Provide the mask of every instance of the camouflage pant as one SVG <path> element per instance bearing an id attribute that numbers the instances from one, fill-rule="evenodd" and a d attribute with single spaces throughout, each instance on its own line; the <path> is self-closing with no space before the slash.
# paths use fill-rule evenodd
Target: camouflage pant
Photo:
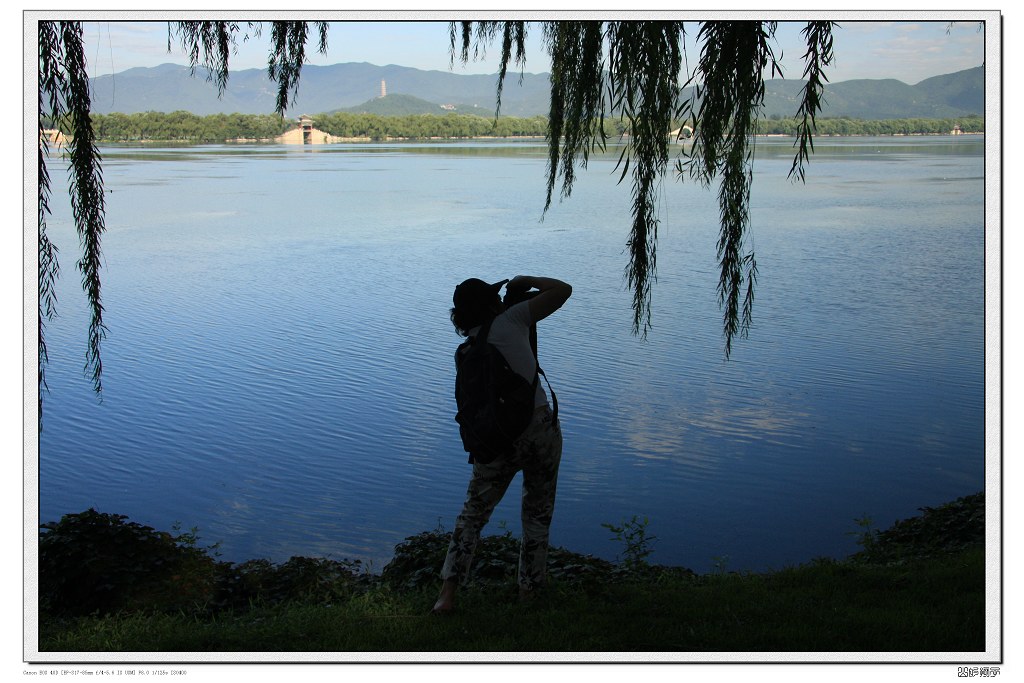
<path id="1" fill-rule="evenodd" d="M 538 409 L 533 421 L 517 444 L 515 453 L 510 458 L 500 458 L 488 464 L 474 464 L 465 504 L 456 522 L 448 552 L 441 571 L 441 579 L 458 579 L 460 583 L 466 581 L 481 532 L 518 471 L 523 470 L 522 505 L 521 511 L 522 533 L 517 581 L 521 587 L 529 589 L 542 584 L 545 578 L 549 532 L 554 506 L 558 471 L 562 449 L 562 436 L 559 423 L 547 407 Z"/>

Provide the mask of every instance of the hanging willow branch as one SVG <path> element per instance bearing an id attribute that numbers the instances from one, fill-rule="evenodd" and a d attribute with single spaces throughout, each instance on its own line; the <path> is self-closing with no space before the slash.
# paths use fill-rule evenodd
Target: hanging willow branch
<path id="1" fill-rule="evenodd" d="M 230 55 L 237 50 L 236 35 L 239 30 L 238 22 L 194 21 L 168 22 L 168 53 L 172 48 L 173 35 L 177 35 L 182 49 L 189 58 L 192 76 L 194 75 L 202 54 L 202 63 L 207 72 L 207 80 L 215 81 L 218 91 L 218 96 L 222 96 L 228 81 L 228 66 Z"/>
<path id="2" fill-rule="evenodd" d="M 697 72 L 701 81 L 695 89 L 694 99 L 699 100 L 693 148 L 688 161 L 691 175 L 707 185 L 719 175 L 720 236 L 717 247 L 720 269 L 718 288 L 719 303 L 722 308 L 726 358 L 731 354 L 732 342 L 737 335 L 746 336 L 752 321 L 752 308 L 757 272 L 756 259 L 753 252 L 744 253 L 744 243 L 749 221 L 749 204 L 753 156 L 752 139 L 756 132 L 757 118 L 764 101 L 764 70 L 770 66 L 772 75 L 781 74 L 770 44 L 776 28 L 775 22 L 705 22 L 697 35 L 703 46 Z M 746 284 L 746 291 L 741 308 L 740 293 Z"/>
<path id="3" fill-rule="evenodd" d="M 676 123 L 687 123 L 696 131 L 692 152 L 676 163 L 681 176 L 687 175 L 708 186 L 720 178 L 719 302 L 722 307 L 726 357 L 730 356 L 735 336 L 745 336 L 751 328 L 757 265 L 754 253 L 745 251 L 753 157 L 752 137 L 764 99 L 764 70 L 782 74 L 771 47 L 777 22 L 703 22 L 697 40 L 703 44 L 700 62 L 687 84 L 695 84 L 693 99 L 681 102 L 680 76 L 684 30 L 683 22 L 556 22 L 544 24 L 544 43 L 551 60 L 551 98 L 549 119 L 546 211 L 559 180 L 562 198 L 570 197 L 577 163 L 586 168 L 589 151 L 605 146 L 603 123 L 606 114 L 625 118 L 629 134 L 616 168 L 621 170 L 620 183 L 632 171 L 632 215 L 625 280 L 633 293 L 634 333 L 646 335 L 651 323 L 652 284 L 656 281 L 656 250 L 659 222 L 656 204 L 669 160 L 668 137 Z M 808 44 L 805 75 L 808 79 L 798 113 L 803 119 L 793 171 L 803 177 L 804 165 L 813 149 L 812 138 L 815 114 L 820 111 L 825 79 L 823 67 L 831 62 L 831 22 L 811 22 L 803 32 Z M 463 22 L 450 25 L 453 61 L 459 44 L 462 60 L 484 53 L 484 46 L 497 35 L 509 35 L 505 22 Z M 502 75 L 509 56 L 503 50 Z"/>
<path id="4" fill-rule="evenodd" d="M 248 22 L 244 34 L 238 22 L 208 21 L 185 21 L 168 23 L 168 51 L 176 34 L 184 52 L 188 55 L 193 75 L 200 61 L 200 55 L 208 78 L 216 83 L 219 97 L 223 94 L 228 82 L 230 56 L 237 51 L 237 36 L 241 33 L 243 40 L 262 35 L 262 25 L 258 22 Z M 271 21 L 271 49 L 268 59 L 268 77 L 277 83 L 276 112 L 283 115 L 297 92 L 301 70 L 306 60 L 305 50 L 309 32 L 309 23 L 300 21 Z M 319 35 L 318 51 L 326 55 L 327 47 L 328 22 L 312 22 Z"/>
<path id="5" fill-rule="evenodd" d="M 803 94 L 797 116 L 801 119 L 797 129 L 797 151 L 789 175 L 791 179 L 799 178 L 801 182 L 805 181 L 805 165 L 809 160 L 809 156 L 813 151 L 813 136 L 816 114 L 821 111 L 823 103 L 822 96 L 828 79 L 824 72 L 824 67 L 832 63 L 832 32 L 835 22 L 809 22 L 802 31 L 807 45 L 807 50 L 803 56 L 805 67 L 803 75 L 807 82 L 803 89 Z"/>
<path id="6" fill-rule="evenodd" d="M 578 159 L 585 169 L 591 149 L 604 148 L 605 140 L 603 121 L 605 107 L 603 39 L 602 25 L 598 22 L 556 22 L 546 26 L 544 38 L 551 57 L 551 90 L 547 139 L 549 148 L 547 170 L 547 186 L 544 210 L 549 208 L 557 179 L 561 178 L 561 196 L 565 198 L 570 196 L 575 176 L 575 165 Z"/>
<path id="7" fill-rule="evenodd" d="M 619 160 L 625 174 L 631 161 L 633 168 L 633 219 L 628 245 L 631 259 L 626 268 L 626 280 L 634 295 L 634 333 L 646 335 L 651 319 L 651 288 L 656 279 L 656 250 L 659 219 L 656 204 L 669 158 L 669 134 L 680 93 L 679 77 L 682 60 L 680 45 L 683 29 L 682 22 L 615 22 L 608 25 L 608 36 L 610 47 L 612 110 L 621 113 L 628 120 L 629 142 Z"/>
<path id="8" fill-rule="evenodd" d="M 634 295 L 634 333 L 645 334 L 650 326 L 652 283 L 656 281 L 657 200 L 668 163 L 668 134 L 676 122 L 687 122 L 696 131 L 692 153 L 677 161 L 677 169 L 708 185 L 720 177 L 719 300 L 722 307 L 726 357 L 730 355 L 734 336 L 747 334 L 751 323 L 757 267 L 753 252 L 744 253 L 753 163 L 751 140 L 764 97 L 763 69 L 779 70 L 770 46 L 776 22 L 706 22 L 700 27 L 701 59 L 690 81 L 695 84 L 694 98 L 682 103 L 679 81 L 684 30 L 682 22 L 557 22 L 544 23 L 544 44 L 552 62 L 545 211 L 560 180 L 562 198 L 570 197 L 578 163 L 585 169 L 590 151 L 605 148 L 604 116 L 614 114 L 627 120 L 629 136 L 616 168 L 621 168 L 620 182 L 633 170 L 632 212 L 626 280 Z M 55 312 L 54 282 L 58 274 L 57 251 L 45 233 L 51 191 L 45 161 L 47 145 L 43 131 L 45 120 L 68 131 L 73 213 L 84 253 L 78 264 L 92 311 L 86 365 L 98 394 L 102 391 L 100 345 L 105 335 L 100 294 L 100 237 L 104 229 L 104 205 L 100 155 L 94 143 L 81 25 L 77 22 L 39 22 L 39 331 L 40 389 L 45 388 L 46 350 L 43 325 Z M 807 80 L 797 114 L 801 119 L 791 177 L 804 178 L 804 166 L 813 150 L 812 135 L 826 81 L 823 68 L 832 62 L 832 22 L 809 22 L 803 32 L 808 47 L 804 74 Z M 168 31 L 168 49 L 176 33 L 195 71 L 201 58 L 222 95 L 228 80 L 228 63 L 242 29 L 236 22 L 171 22 Z M 509 61 L 525 64 L 526 22 L 461 22 L 450 24 L 451 59 L 481 56 L 488 43 L 501 35 L 500 71 L 497 86 L 497 116 Z M 296 95 L 309 33 L 308 22 L 272 21 L 268 74 L 278 85 L 276 111 L 282 115 Z M 327 53 L 327 23 L 313 22 L 319 34 L 319 52 Z M 243 37 L 260 34 L 261 24 L 249 22 Z"/>
<path id="9" fill-rule="evenodd" d="M 46 217 L 50 213 L 49 202 L 51 193 L 50 180 L 46 165 L 46 157 L 48 153 L 48 141 L 45 133 L 44 112 L 50 111 L 51 117 L 59 118 L 62 104 L 61 95 L 65 88 L 63 71 L 60 67 L 62 52 L 59 28 L 54 22 L 44 22 L 39 25 L 39 135 L 38 170 L 38 275 L 39 298 L 38 305 L 38 347 L 39 419 L 41 424 L 42 414 L 42 394 L 47 388 L 45 370 L 48 360 L 45 338 L 45 322 L 53 319 L 56 314 L 56 300 L 55 284 L 59 271 L 56 246 L 49 240 L 46 231 Z"/>
<path id="10" fill-rule="evenodd" d="M 90 373 L 97 393 L 102 391 L 102 365 L 100 347 L 106 331 L 102 318 L 100 271 L 101 267 L 101 236 L 105 229 L 105 206 L 100 154 L 96 143 L 90 115 L 91 102 L 82 37 L 82 26 L 76 22 L 64 22 L 63 26 L 67 81 L 66 101 L 71 133 L 68 149 L 72 211 L 82 246 L 82 256 L 77 265 L 82 274 L 82 285 L 86 292 L 91 314 L 85 369 Z"/>
<path id="11" fill-rule="evenodd" d="M 46 234 L 46 218 L 50 212 L 51 187 L 46 161 L 49 151 L 45 130 L 48 124 L 66 133 L 69 164 L 69 191 L 75 223 L 82 245 L 82 256 L 78 264 L 91 313 L 86 356 L 86 370 L 98 395 L 102 393 L 101 344 L 106 335 L 101 298 L 101 236 L 105 229 L 105 206 L 100 154 L 96 145 L 91 116 L 91 101 L 81 22 L 39 21 L 38 26 L 39 67 L 38 244 L 39 268 L 39 341 L 38 345 L 39 419 L 42 424 L 43 393 L 47 390 L 45 375 L 48 356 L 45 340 L 45 323 L 56 315 L 55 282 L 60 272 L 56 248 Z M 237 22 L 216 22 L 186 21 L 168 23 L 168 51 L 176 35 L 189 59 L 193 76 L 201 60 L 221 97 L 227 85 L 230 54 L 235 52 L 241 28 Z M 307 22 L 281 21 L 272 23 L 272 48 L 269 59 L 269 77 L 278 82 L 277 111 L 282 115 L 297 91 L 309 31 Z M 326 54 L 328 23 L 313 22 L 319 34 L 319 51 Z M 250 21 L 242 38 L 260 35 L 261 25 Z"/>
<path id="12" fill-rule="evenodd" d="M 515 65 L 521 68 L 525 65 L 525 45 L 527 34 L 527 23 L 519 21 L 498 22 L 494 21 L 477 22 L 451 22 L 449 26 L 450 42 L 450 65 L 454 65 L 457 54 L 461 64 L 466 64 L 470 59 L 471 46 L 473 42 L 474 26 L 477 38 L 473 52 L 473 60 L 485 57 L 486 46 L 501 34 L 501 50 L 499 62 L 499 74 L 496 89 L 496 119 L 500 112 L 501 97 L 509 63 L 512 58 L 513 46 L 515 50 Z"/>
<path id="13" fill-rule="evenodd" d="M 55 248 L 46 236 L 44 219 L 49 212 L 50 185 L 45 159 L 48 152 L 46 136 L 42 133 L 45 120 L 68 131 L 69 187 L 73 217 L 82 247 L 82 257 L 77 264 L 90 309 L 90 318 L 85 369 L 98 396 L 102 391 L 101 345 L 106 333 L 103 318 L 100 275 L 101 257 L 101 236 L 105 228 L 105 207 L 100 154 L 96 145 L 90 116 L 91 102 L 84 54 L 81 23 L 77 22 L 39 22 L 39 111 L 40 125 L 39 154 L 39 266 L 40 287 L 39 374 L 41 389 L 46 388 L 44 367 L 47 357 L 42 321 L 54 317 L 56 302 L 54 284 L 59 272 Z M 42 390 L 40 396 L 40 421 L 42 417 Z"/>
<path id="14" fill-rule="evenodd" d="M 287 21 L 272 22 L 271 42 L 272 48 L 268 63 L 268 73 L 270 78 L 278 83 L 278 93 L 276 103 L 276 111 L 283 114 L 288 105 L 289 97 L 293 98 L 297 93 L 301 69 L 305 61 L 305 45 L 308 33 L 307 22 Z M 327 48 L 327 22 L 317 22 L 320 37 L 319 52 L 326 53 Z"/>
<path id="15" fill-rule="evenodd" d="M 544 211 L 549 209 L 557 184 L 562 198 L 570 197 L 578 166 L 586 168 L 590 151 L 606 148 L 605 112 L 615 112 L 629 121 L 630 143 L 619 160 L 624 178 L 632 164 L 633 172 L 633 223 L 629 240 L 630 261 L 626 269 L 626 283 L 634 293 L 634 332 L 646 334 L 650 324 L 650 291 L 657 274 L 655 263 L 657 228 L 656 199 L 668 160 L 668 132 L 679 92 L 678 79 L 681 61 L 678 38 L 683 28 L 680 22 L 615 22 L 563 21 L 544 25 L 544 42 L 551 59 L 551 92 L 549 108 L 547 183 Z M 500 95 L 513 40 L 516 44 L 517 63 L 522 64 L 526 29 L 503 22 L 465 22 L 451 25 L 452 60 L 460 43 L 462 62 L 468 61 L 475 33 L 474 56 L 483 55 L 486 42 L 501 33 L 503 39 L 498 91 Z M 604 50 L 606 38 L 611 47 L 606 65 Z"/>

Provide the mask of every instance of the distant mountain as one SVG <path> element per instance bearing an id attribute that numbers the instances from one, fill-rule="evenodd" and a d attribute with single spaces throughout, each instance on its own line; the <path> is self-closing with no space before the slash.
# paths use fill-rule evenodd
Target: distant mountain
<path id="1" fill-rule="evenodd" d="M 340 111 L 363 111 L 385 115 L 450 111 L 494 116 L 497 75 L 467 75 L 441 71 L 426 71 L 393 65 L 381 67 L 365 63 L 347 63 L 328 66 L 304 66 L 298 92 L 288 113 L 292 116 Z M 101 113 L 185 110 L 201 116 L 217 113 L 265 114 L 274 112 L 277 85 L 270 81 L 265 70 L 253 69 L 231 72 L 225 92 L 218 99 L 216 87 L 201 68 L 192 76 L 188 67 L 166 64 L 158 67 L 133 69 L 92 79 L 94 112 Z M 944 118 L 984 113 L 984 67 L 930 78 L 912 86 L 893 79 L 848 81 L 826 85 L 822 116 L 870 119 L 907 118 Z M 550 91 L 549 74 L 508 74 L 503 92 L 501 114 L 523 117 L 547 114 Z M 804 80 L 767 80 L 764 115 L 788 117 L 796 113 Z M 379 99 L 382 80 L 389 95 Z"/>
<path id="2" fill-rule="evenodd" d="M 868 120 L 914 118 L 946 118 L 984 113 L 984 67 L 970 69 L 927 79 L 913 86 L 891 79 L 872 80 L 858 79 L 826 85 L 823 98 L 822 116 L 855 118 Z M 805 80 L 777 80 L 766 81 L 764 115 L 788 117 L 796 114 Z"/>
<path id="3" fill-rule="evenodd" d="M 380 95 L 382 80 L 388 93 L 406 95 L 440 105 L 454 105 L 458 111 L 475 109 L 488 115 L 494 114 L 497 75 L 466 75 L 440 71 L 426 71 L 393 65 L 381 67 L 365 63 L 346 63 L 329 66 L 307 65 L 303 67 L 298 92 L 289 109 L 289 115 L 322 113 L 359 106 Z M 92 79 L 94 112 L 100 113 L 186 110 L 198 115 L 221 113 L 267 114 L 275 111 L 276 85 L 268 78 L 265 70 L 253 69 L 230 72 L 227 88 L 219 100 L 215 84 L 208 80 L 206 71 L 198 68 L 193 78 L 188 67 L 166 64 L 158 67 L 133 69 Z M 520 84 L 518 73 L 509 73 L 502 99 L 502 114 L 523 117 L 547 112 L 550 85 L 547 74 L 524 74 Z"/>
<path id="4" fill-rule="evenodd" d="M 933 77 L 920 82 L 914 87 L 923 93 L 930 99 L 960 110 L 980 113 L 984 112 L 985 83 L 984 67 L 975 68 L 945 75 Z"/>
<path id="5" fill-rule="evenodd" d="M 966 71 L 930 78 L 912 87 L 896 80 L 851 80 L 828 86 L 825 91 L 826 115 L 868 119 L 920 118 L 945 118 L 984 112 L 984 67 L 977 67 Z"/>

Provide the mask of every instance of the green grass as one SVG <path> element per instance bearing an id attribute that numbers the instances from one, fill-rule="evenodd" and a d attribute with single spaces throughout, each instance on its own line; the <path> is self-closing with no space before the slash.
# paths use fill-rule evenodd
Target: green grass
<path id="1" fill-rule="evenodd" d="M 519 605 L 512 586 L 473 586 L 460 593 L 457 612 L 447 618 L 428 615 L 435 593 L 428 588 L 400 592 L 381 585 L 336 606 L 285 604 L 200 616 L 181 614 L 119 614 L 46 621 L 41 624 L 40 651 L 335 652 L 486 652 L 731 652 L 748 651 L 899 652 L 984 651 L 984 552 L 975 548 L 943 557 L 890 567 L 822 561 L 769 574 L 734 574 L 611 584 L 598 588 L 553 583 L 537 603 Z"/>
<path id="2" fill-rule="evenodd" d="M 774 572 L 694 574 L 684 569 L 652 566 L 642 562 L 620 565 L 554 548 L 549 559 L 551 581 L 535 602 L 519 604 L 513 575 L 518 542 L 508 534 L 485 538 L 478 552 L 478 570 L 471 584 L 460 591 L 456 613 L 442 618 L 428 614 L 440 583 L 435 575 L 447 536 L 440 531 L 422 533 L 396 548 L 396 558 L 381 577 L 346 573 L 353 568 L 295 557 L 284 565 L 238 566 L 220 575 L 232 598 L 175 608 L 113 608 L 83 616 L 44 610 L 39 621 L 39 652 L 338 652 L 674 652 L 983 652 L 985 648 L 985 571 L 983 497 L 979 494 L 933 509 L 882 532 L 866 530 L 859 535 L 863 551 L 843 561 L 824 559 Z M 150 586 L 138 571 L 126 577 L 139 586 Z"/>

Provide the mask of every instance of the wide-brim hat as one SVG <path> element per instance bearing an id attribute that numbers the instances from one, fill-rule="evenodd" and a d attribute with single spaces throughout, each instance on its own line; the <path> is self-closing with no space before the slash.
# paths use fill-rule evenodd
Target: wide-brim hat
<path id="1" fill-rule="evenodd" d="M 471 278 L 464 281 L 457 286 L 453 296 L 453 303 L 456 309 L 463 310 L 475 310 L 481 307 L 489 305 L 498 294 L 501 289 L 508 281 L 507 279 L 491 284 L 476 278 Z"/>

